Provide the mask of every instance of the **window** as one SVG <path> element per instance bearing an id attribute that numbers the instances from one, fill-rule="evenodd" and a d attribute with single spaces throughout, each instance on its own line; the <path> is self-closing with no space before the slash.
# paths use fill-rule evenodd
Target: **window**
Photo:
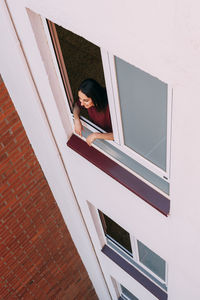
<path id="1" fill-rule="evenodd" d="M 122 285 L 119 285 L 119 289 L 121 293 L 120 297 L 122 298 L 120 299 L 127 300 L 139 300 L 138 298 L 134 296 L 131 292 Z"/>
<path id="2" fill-rule="evenodd" d="M 94 144 L 99 148 L 110 155 L 114 159 L 125 165 L 129 170 L 137 173 L 166 193 L 169 193 L 169 172 L 170 150 L 170 134 L 172 91 L 167 84 L 134 66 L 100 48 L 81 37 L 67 30 L 48 21 L 48 24 L 56 56 L 65 88 L 68 101 L 72 113 L 72 104 L 77 94 L 77 88 L 82 80 L 89 78 L 95 78 L 102 86 L 106 86 L 111 117 L 114 136 L 114 141 L 100 141 L 96 140 Z M 87 114 L 83 114 L 81 118 L 86 129 L 82 134 L 85 139 L 91 132 L 98 131 L 104 132 L 88 120 Z"/>
<path id="3" fill-rule="evenodd" d="M 111 220 L 110 218 L 103 214 L 104 213 L 99 212 L 106 237 L 117 245 L 123 250 L 127 253 L 132 256 L 132 250 L 129 235 L 130 234 L 126 231 L 116 223 Z"/>
<path id="4" fill-rule="evenodd" d="M 100 211 L 99 210 L 99 215 L 105 236 L 107 245 L 124 258 L 130 263 L 132 264 L 140 271 L 166 291 L 167 289 L 167 269 L 166 262 L 161 257 L 151 250 L 135 237 L 131 235 L 124 229 L 111 219 Z"/>
<path id="5" fill-rule="evenodd" d="M 115 57 L 115 63 L 117 78 L 119 98 L 120 98 L 119 105 L 120 105 L 121 119 L 122 142 L 124 146 L 134 151 L 163 170 L 166 170 L 166 154 L 167 132 L 167 98 L 168 88 L 166 84 L 145 72 L 127 63 L 121 59 Z"/>
<path id="6" fill-rule="evenodd" d="M 81 37 L 67 30 L 60 26 L 49 21 L 47 21 L 48 26 L 51 36 L 52 41 L 54 46 L 54 49 L 59 66 L 62 78 L 71 112 L 72 114 L 73 107 L 73 103 L 77 100 L 78 96 L 78 88 L 80 84 L 84 79 L 89 78 L 93 78 L 103 86 L 105 86 L 105 83 L 103 70 L 101 57 L 100 48 Z M 93 130 L 102 130 L 95 125 L 90 122 L 88 116 L 87 111 L 83 109 L 81 112 L 81 118 L 85 126 Z M 73 114 L 71 116 L 73 119 Z"/>
<path id="7" fill-rule="evenodd" d="M 139 258 L 139 261 L 150 270 L 154 273 L 160 278 L 164 281 L 166 281 L 166 272 L 165 268 L 166 268 L 164 260 L 152 251 L 141 242 L 137 240 L 137 246 Z"/>
<path id="8" fill-rule="evenodd" d="M 113 117 L 116 121 L 115 131 L 116 141 L 118 144 L 118 148 L 159 176 L 167 180 L 169 179 L 170 129 L 170 123 L 172 95 L 172 91 L 169 86 L 165 83 L 119 58 L 108 54 L 107 58 L 110 69 L 110 81 L 112 82 L 114 98 L 110 97 L 110 101 L 114 107 Z"/>

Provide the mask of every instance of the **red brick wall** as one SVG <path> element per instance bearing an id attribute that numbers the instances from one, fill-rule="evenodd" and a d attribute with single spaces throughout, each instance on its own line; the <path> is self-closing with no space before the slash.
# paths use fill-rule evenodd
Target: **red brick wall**
<path id="1" fill-rule="evenodd" d="M 41 169 L 32 149 L 21 122 L 17 114 L 3 82 L 0 78 L 0 190 L 0 299 L 35 299 L 39 300 L 48 299 L 64 299 L 68 300 L 75 299 L 79 300 L 83 299 L 90 300 L 97 299 L 93 288 L 86 271 L 80 259 L 51 192 Z"/>

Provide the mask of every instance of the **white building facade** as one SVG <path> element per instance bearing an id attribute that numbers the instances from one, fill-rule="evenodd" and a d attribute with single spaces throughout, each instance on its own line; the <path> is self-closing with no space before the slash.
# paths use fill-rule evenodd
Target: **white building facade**
<path id="1" fill-rule="evenodd" d="M 200 36 L 199 5 L 198 1 L 173 1 L 161 2 L 156 0 L 146 1 L 74 1 L 2 0 L 0 4 L 0 28 L 1 36 L 0 59 L 0 72 L 11 96 L 38 159 L 95 289 L 99 299 L 138 299 L 143 300 L 164 299 L 175 300 L 200 299 L 199 270 L 200 243 L 198 235 L 200 229 L 198 189 L 200 168 L 199 154 L 200 144 L 198 136 L 200 100 Z M 48 29 L 47 19 L 79 37 L 83 38 L 97 46 L 100 52 L 108 97 L 114 135 L 114 141 L 87 146 L 84 137 L 82 139 L 74 134 L 73 119 L 68 102 L 70 97 L 68 78 L 59 63 L 62 59 L 56 51 L 56 44 Z M 85 132 L 93 129 L 93 124 L 89 125 L 85 120 Z M 142 142 L 149 150 L 143 153 Z M 127 122 L 129 110 L 133 118 Z M 135 95 L 139 100 L 131 104 Z M 134 125 L 132 130 L 128 130 L 132 121 Z M 135 133 L 134 142 L 129 139 Z M 138 145 L 134 143 L 139 135 Z M 138 86 L 137 95 L 133 93 Z M 145 102 L 147 96 L 150 106 Z M 142 82 L 140 86 L 134 82 Z M 134 123 L 138 115 L 138 122 Z M 69 61 L 74 59 L 68 56 Z"/>

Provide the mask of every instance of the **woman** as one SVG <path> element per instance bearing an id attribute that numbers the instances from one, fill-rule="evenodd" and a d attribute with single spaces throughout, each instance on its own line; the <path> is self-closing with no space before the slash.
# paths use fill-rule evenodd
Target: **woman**
<path id="1" fill-rule="evenodd" d="M 112 128 L 109 109 L 106 90 L 102 87 L 99 83 L 92 79 L 85 79 L 81 84 L 78 90 L 78 94 L 79 100 L 75 103 L 73 111 L 74 117 L 75 132 L 81 136 L 82 136 L 82 132 L 83 128 L 80 118 L 80 111 L 82 106 L 87 109 L 89 116 L 92 122 L 107 132 L 103 133 L 96 132 L 91 134 L 87 137 L 86 141 L 89 146 L 97 139 L 113 140 Z"/>

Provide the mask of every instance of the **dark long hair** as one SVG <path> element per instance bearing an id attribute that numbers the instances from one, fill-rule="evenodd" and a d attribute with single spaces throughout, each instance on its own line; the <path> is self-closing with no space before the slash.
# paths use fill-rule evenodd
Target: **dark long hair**
<path id="1" fill-rule="evenodd" d="M 80 85 L 78 89 L 78 91 L 80 91 L 86 95 L 87 97 L 91 98 L 97 110 L 102 111 L 107 107 L 108 103 L 107 95 L 106 90 L 105 88 L 101 86 L 98 82 L 93 79 L 89 79 L 91 78 L 84 80 Z"/>

